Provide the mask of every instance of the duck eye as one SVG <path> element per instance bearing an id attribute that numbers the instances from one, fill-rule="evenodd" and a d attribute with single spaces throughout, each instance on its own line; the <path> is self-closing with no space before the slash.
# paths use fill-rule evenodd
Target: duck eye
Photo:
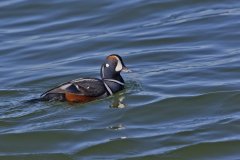
<path id="1" fill-rule="evenodd" d="M 106 67 L 109 67 L 109 64 L 106 64 Z"/>

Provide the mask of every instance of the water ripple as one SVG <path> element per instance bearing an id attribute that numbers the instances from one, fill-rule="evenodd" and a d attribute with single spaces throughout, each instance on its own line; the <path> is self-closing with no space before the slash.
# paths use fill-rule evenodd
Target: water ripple
<path id="1" fill-rule="evenodd" d="M 239 42 L 239 19 L 240 3 L 234 0 L 222 0 L 217 2 L 213 0 L 204 1 L 182 0 L 146 1 L 132 0 L 123 2 L 106 0 L 98 1 L 55 0 L 51 1 L 3 0 L 0 4 L 1 13 L 0 32 L 0 85 L 0 159 L 141 159 L 239 159 L 239 99 L 240 93 L 239 82 L 239 58 L 240 53 Z M 37 98 L 44 91 L 60 83 L 81 77 L 99 77 L 100 67 L 106 56 L 113 53 L 118 54 L 122 56 L 126 65 L 135 72 L 128 74 L 122 74 L 126 83 L 126 89 L 112 97 L 86 104 L 75 104 L 50 102 L 28 103 L 28 99 Z"/>

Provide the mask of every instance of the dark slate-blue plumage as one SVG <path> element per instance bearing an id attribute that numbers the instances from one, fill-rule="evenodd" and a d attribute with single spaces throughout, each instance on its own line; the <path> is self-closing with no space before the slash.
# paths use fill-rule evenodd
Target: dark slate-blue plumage
<path id="1" fill-rule="evenodd" d="M 81 78 L 64 83 L 58 86 L 47 91 L 41 95 L 41 100 L 48 101 L 61 101 L 78 102 L 83 103 L 87 102 L 106 97 L 124 89 L 124 81 L 120 74 L 121 70 L 122 71 L 128 72 L 129 71 L 125 65 L 124 64 L 122 58 L 118 55 L 114 54 L 107 57 L 101 68 L 101 79 L 93 78 Z"/>

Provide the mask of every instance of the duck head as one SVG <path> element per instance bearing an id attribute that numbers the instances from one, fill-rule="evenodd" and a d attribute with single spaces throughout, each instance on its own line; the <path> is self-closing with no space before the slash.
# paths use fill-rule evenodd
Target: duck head
<path id="1" fill-rule="evenodd" d="M 109 55 L 106 59 L 102 66 L 101 71 L 101 75 L 102 79 L 107 78 L 115 79 L 117 80 L 121 80 L 118 78 L 121 78 L 120 72 L 122 71 L 125 72 L 131 72 L 125 65 L 122 59 L 119 55 L 115 54 L 111 54 L 113 55 Z"/>

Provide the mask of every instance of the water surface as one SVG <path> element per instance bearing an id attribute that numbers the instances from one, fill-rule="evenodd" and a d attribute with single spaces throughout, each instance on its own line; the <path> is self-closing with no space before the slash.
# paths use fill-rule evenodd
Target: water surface
<path id="1" fill-rule="evenodd" d="M 51 160 L 104 159 L 143 159 L 182 160 L 192 159 L 197 160 L 213 160 L 240 159 L 240 117 L 239 103 L 240 99 L 240 20 L 240 1 L 234 0 L 173 0 L 151 1 L 132 0 L 128 1 L 92 0 L 86 1 L 68 0 L 37 1 L 19 0 L 1 0 L 0 5 L 0 98 L 0 159 L 7 160 L 26 160 L 47 159 Z M 135 72 L 123 75 L 127 88 L 113 97 L 85 104 L 73 104 L 57 102 L 25 103 L 25 101 L 37 97 L 46 90 L 60 83 L 80 77 L 99 77 L 100 67 L 106 56 L 113 53 L 118 54 L 122 56 L 126 65 Z M 122 108 L 112 108 L 120 98 L 123 102 Z"/>

